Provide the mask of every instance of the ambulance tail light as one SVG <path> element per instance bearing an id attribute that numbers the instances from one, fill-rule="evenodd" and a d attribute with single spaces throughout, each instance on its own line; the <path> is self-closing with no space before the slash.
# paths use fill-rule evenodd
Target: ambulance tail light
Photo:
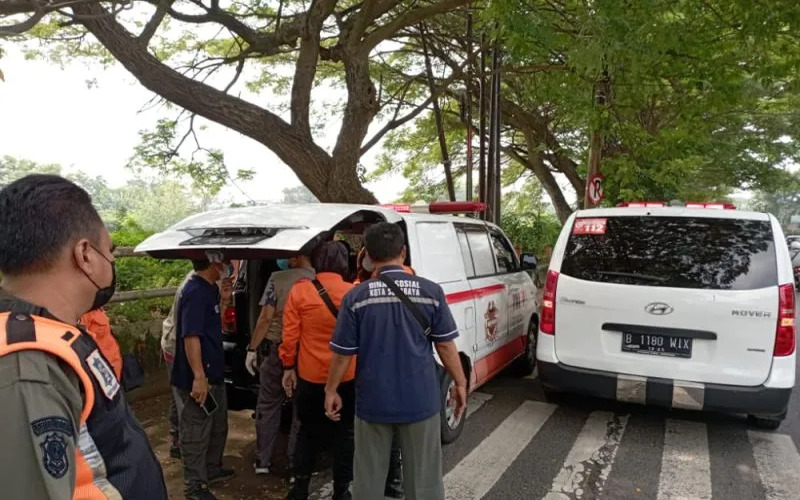
<path id="1" fill-rule="evenodd" d="M 223 319 L 222 317 L 224 331 L 233 333 L 237 331 L 237 318 L 235 306 L 231 305 L 226 308 L 223 313 Z"/>
<path id="2" fill-rule="evenodd" d="M 384 204 L 380 207 L 391 209 L 399 213 L 417 213 L 440 214 L 474 214 L 486 211 L 487 205 L 481 202 L 474 202 L 464 201 L 462 202 L 436 202 L 426 205 L 396 204 Z"/>
<path id="3" fill-rule="evenodd" d="M 552 271 L 548 271 L 545 283 L 543 298 L 542 312 L 540 322 L 540 329 L 542 333 L 550 335 L 555 335 L 556 296 L 559 273 Z"/>
<path id="4" fill-rule="evenodd" d="M 793 284 L 787 284 L 779 287 L 779 306 L 777 328 L 774 350 L 774 356 L 779 357 L 788 356 L 794 353 L 796 343 L 795 316 L 796 298 Z"/>

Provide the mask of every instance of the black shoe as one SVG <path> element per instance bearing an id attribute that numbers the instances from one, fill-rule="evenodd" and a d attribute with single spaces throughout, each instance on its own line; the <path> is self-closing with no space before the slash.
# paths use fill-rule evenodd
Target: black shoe
<path id="1" fill-rule="evenodd" d="M 235 472 L 230 469 L 221 469 L 213 475 L 209 475 L 208 481 L 210 485 L 216 484 L 223 483 L 231 479 L 235 476 Z"/>
<path id="2" fill-rule="evenodd" d="M 404 498 L 404 490 L 401 481 L 393 481 L 387 483 L 385 487 L 385 491 L 384 496 L 390 498 L 396 499 L 400 499 Z"/>
<path id="3" fill-rule="evenodd" d="M 294 481 L 287 496 L 287 500 L 307 500 L 309 496 L 309 489 L 311 477 L 309 476 L 294 476 Z"/>
<path id="4" fill-rule="evenodd" d="M 332 496 L 332 500 L 352 500 L 352 496 L 349 490 L 349 489 L 339 494 L 335 494 Z"/>
<path id="5" fill-rule="evenodd" d="M 182 455 L 181 450 L 179 446 L 174 445 L 170 447 L 169 456 L 174 459 L 181 459 Z"/>
<path id="6" fill-rule="evenodd" d="M 204 484 L 203 486 L 186 492 L 185 496 L 186 500 L 218 500 L 217 497 L 212 494 Z"/>

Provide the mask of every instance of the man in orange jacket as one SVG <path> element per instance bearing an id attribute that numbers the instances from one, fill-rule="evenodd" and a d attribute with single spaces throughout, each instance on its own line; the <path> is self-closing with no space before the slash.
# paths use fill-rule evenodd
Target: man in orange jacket
<path id="1" fill-rule="evenodd" d="M 118 380 L 122 379 L 123 360 L 119 345 L 112 331 L 109 319 L 103 308 L 99 308 L 92 311 L 88 312 L 81 317 L 80 322 L 94 339 L 106 359 L 111 365 L 114 372 Z"/>

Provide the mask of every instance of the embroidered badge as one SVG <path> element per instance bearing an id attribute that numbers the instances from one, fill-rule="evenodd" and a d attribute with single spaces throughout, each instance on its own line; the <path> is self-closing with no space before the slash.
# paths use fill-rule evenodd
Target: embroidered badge
<path id="1" fill-rule="evenodd" d="M 120 384 L 111 368 L 101 355 L 99 350 L 95 350 L 85 359 L 92 373 L 95 377 L 104 393 L 108 399 L 113 399 L 120 389 Z"/>
<path id="2" fill-rule="evenodd" d="M 43 455 L 43 464 L 46 471 L 53 477 L 57 479 L 62 478 L 69 469 L 69 461 L 67 453 L 67 442 L 63 436 L 55 432 L 47 435 L 45 439 L 40 444 Z"/>
<path id="3" fill-rule="evenodd" d="M 45 437 L 39 444 L 42 451 L 42 459 L 45 470 L 53 477 L 57 479 L 62 478 L 69 469 L 69 461 L 67 453 L 67 441 L 64 436 L 74 437 L 74 430 L 72 425 L 66 418 L 60 417 L 52 416 L 39 419 L 30 423 L 33 432 L 37 437 L 45 434 Z"/>

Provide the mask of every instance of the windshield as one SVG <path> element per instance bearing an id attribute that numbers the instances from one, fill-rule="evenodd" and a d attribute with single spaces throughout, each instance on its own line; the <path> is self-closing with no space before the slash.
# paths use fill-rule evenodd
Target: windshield
<path id="1" fill-rule="evenodd" d="M 618 217 L 595 219 L 577 219 L 567 246 L 561 272 L 568 276 L 589 281 L 648 286 L 732 290 L 746 290 L 763 288 L 777 285 L 777 266 L 772 230 L 768 221 L 681 217 Z"/>

